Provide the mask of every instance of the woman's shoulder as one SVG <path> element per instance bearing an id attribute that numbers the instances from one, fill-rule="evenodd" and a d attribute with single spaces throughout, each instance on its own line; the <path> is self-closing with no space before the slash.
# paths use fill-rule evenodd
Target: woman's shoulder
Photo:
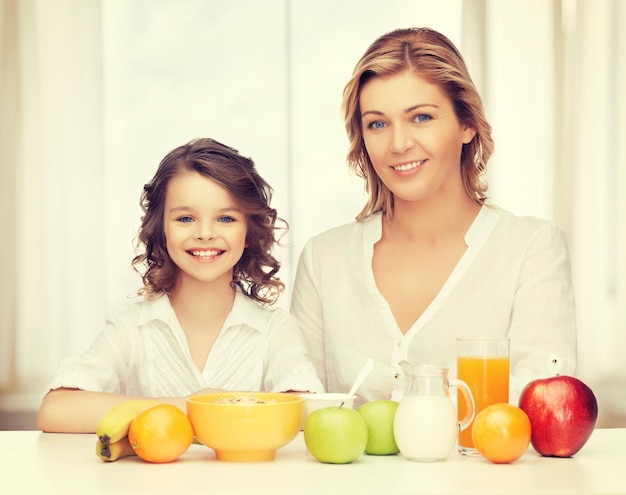
<path id="1" fill-rule="evenodd" d="M 333 227 L 316 235 L 309 239 L 308 244 L 318 247 L 327 246 L 325 247 L 335 248 L 339 246 L 345 246 L 347 242 L 362 239 L 364 233 L 369 232 L 380 232 L 381 226 L 381 213 L 375 213 L 362 220 L 357 220 Z"/>
<path id="2" fill-rule="evenodd" d="M 241 292 L 241 290 L 237 290 L 234 303 L 228 318 L 228 324 L 243 324 L 259 330 L 281 323 L 291 318 L 290 313 L 285 309 L 276 305 L 267 305 L 256 301 Z"/>
<path id="3" fill-rule="evenodd" d="M 498 206 L 490 205 L 486 205 L 486 213 L 494 219 L 496 230 L 512 239 L 519 237 L 527 238 L 539 235 L 565 239 L 565 234 L 562 228 L 558 224 L 551 220 L 531 215 L 520 215 L 513 213 Z"/>

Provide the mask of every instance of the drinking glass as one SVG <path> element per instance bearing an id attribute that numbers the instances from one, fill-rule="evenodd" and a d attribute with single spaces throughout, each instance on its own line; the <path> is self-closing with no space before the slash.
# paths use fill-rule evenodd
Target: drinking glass
<path id="1" fill-rule="evenodd" d="M 475 403 L 475 415 L 489 405 L 497 403 L 507 403 L 509 398 L 509 339 L 474 339 L 458 338 L 457 343 L 457 378 L 465 382 L 469 387 Z M 478 455 L 472 440 L 473 420 L 471 425 L 459 433 L 458 442 L 458 452 L 463 455 Z M 465 401 L 459 396 L 458 405 L 458 419 L 463 418 L 467 411 Z"/>

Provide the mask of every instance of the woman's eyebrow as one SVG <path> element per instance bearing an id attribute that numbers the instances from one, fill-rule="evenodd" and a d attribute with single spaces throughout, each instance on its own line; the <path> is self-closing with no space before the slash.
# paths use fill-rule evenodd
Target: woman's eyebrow
<path id="1" fill-rule="evenodd" d="M 407 108 L 404 111 L 404 113 L 410 113 L 416 110 L 426 107 L 439 108 L 439 106 L 433 103 L 420 103 Z M 365 110 L 361 115 L 362 117 L 370 114 L 378 116 L 383 116 L 384 112 L 377 110 Z"/>
<path id="2" fill-rule="evenodd" d="M 426 107 L 439 108 L 439 106 L 433 103 L 420 103 L 422 104 L 417 104 L 410 107 L 404 110 L 404 113 L 410 113 L 416 110 Z"/>

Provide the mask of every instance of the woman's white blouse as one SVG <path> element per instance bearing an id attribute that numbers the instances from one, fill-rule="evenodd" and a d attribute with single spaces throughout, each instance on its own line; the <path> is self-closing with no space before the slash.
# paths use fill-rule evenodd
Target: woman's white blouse
<path id="1" fill-rule="evenodd" d="M 237 290 L 232 310 L 226 320 L 202 370 L 194 364 L 185 335 L 167 296 L 143 300 L 132 304 L 111 315 L 108 319 L 105 327 L 87 351 L 80 356 L 66 359 L 61 363 L 50 385 L 51 389 L 63 387 L 150 397 L 186 396 L 204 388 L 226 389 L 236 391 L 277 391 L 298 390 L 315 392 L 324 391 L 312 364 L 307 358 L 302 334 L 296 320 L 284 310 L 263 308 Z"/>
<path id="2" fill-rule="evenodd" d="M 372 269 L 374 245 L 382 235 L 382 215 L 374 214 L 364 220 L 332 229 L 309 240 L 301 253 L 295 282 L 291 309 L 302 327 L 309 354 L 327 391 L 348 391 L 359 370 L 368 357 L 376 359 L 375 369 L 358 393 L 357 404 L 370 400 L 401 397 L 405 384 L 399 362 L 427 363 L 450 368 L 450 376 L 456 376 L 456 337 L 509 337 L 511 362 L 510 402 L 516 403 L 522 388 L 532 379 L 557 374 L 574 374 L 576 365 L 576 321 L 569 252 L 566 238 L 562 230 L 552 223 L 532 217 L 518 217 L 497 207 L 484 205 L 465 236 L 467 250 L 432 303 L 406 333 L 402 334 L 385 299 L 376 287 Z"/>

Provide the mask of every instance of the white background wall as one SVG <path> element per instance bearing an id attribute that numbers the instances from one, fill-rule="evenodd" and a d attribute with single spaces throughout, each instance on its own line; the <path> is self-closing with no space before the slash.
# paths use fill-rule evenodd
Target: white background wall
<path id="1" fill-rule="evenodd" d="M 447 1 L 438 6 L 426 1 L 389 1 L 382 10 L 378 3 L 355 0 L 302 2 L 240 0 L 231 3 L 209 2 L 128 2 L 121 0 L 104 1 L 105 149 L 104 180 L 115 187 L 105 187 L 106 272 L 106 306 L 108 310 L 127 303 L 126 294 L 137 289 L 141 279 L 127 268 L 133 252 L 131 242 L 139 222 L 138 198 L 143 185 L 152 177 L 161 158 L 170 150 L 197 136 L 213 137 L 253 158 L 259 169 L 275 190 L 274 205 L 291 226 L 287 245 L 279 254 L 283 261 L 282 276 L 290 282 L 302 242 L 325 229 L 354 219 L 364 203 L 363 184 L 350 174 L 345 163 L 347 141 L 340 111 L 342 89 L 362 52 L 378 36 L 397 27 L 421 24 L 437 28 L 459 43 L 461 16 L 460 1 Z M 287 306 L 289 293 L 280 303 Z"/>
<path id="2" fill-rule="evenodd" d="M 141 282 L 130 266 L 140 213 L 138 202 L 143 184 L 150 180 L 161 158 L 171 149 L 195 137 L 211 136 L 252 157 L 275 190 L 275 206 L 292 227 L 285 247 L 278 252 L 283 261 L 282 275 L 289 287 L 303 241 L 322 230 L 352 220 L 363 205 L 362 183 L 349 174 L 345 161 L 347 142 L 340 113 L 341 91 L 359 57 L 376 37 L 397 27 L 430 26 L 443 32 L 460 47 L 482 94 L 494 132 L 496 152 L 488 167 L 492 201 L 514 212 L 552 219 L 564 228 L 570 239 L 579 324 L 579 375 L 597 389 L 606 405 L 625 394 L 626 378 L 621 365 L 621 351 L 626 345 L 626 175 L 625 171 L 626 99 L 622 94 L 625 76 L 626 4 L 609 0 L 412 0 L 313 0 L 184 0 L 4 0 L 0 5 L 0 49 L 3 79 L 0 88 L 0 169 L 2 210 L 16 212 L 8 217 L 0 260 L 0 392 L 33 391 L 39 396 L 61 358 L 81 352 L 101 329 L 105 314 L 124 304 Z M 289 290 L 280 304 L 288 305 Z"/>

